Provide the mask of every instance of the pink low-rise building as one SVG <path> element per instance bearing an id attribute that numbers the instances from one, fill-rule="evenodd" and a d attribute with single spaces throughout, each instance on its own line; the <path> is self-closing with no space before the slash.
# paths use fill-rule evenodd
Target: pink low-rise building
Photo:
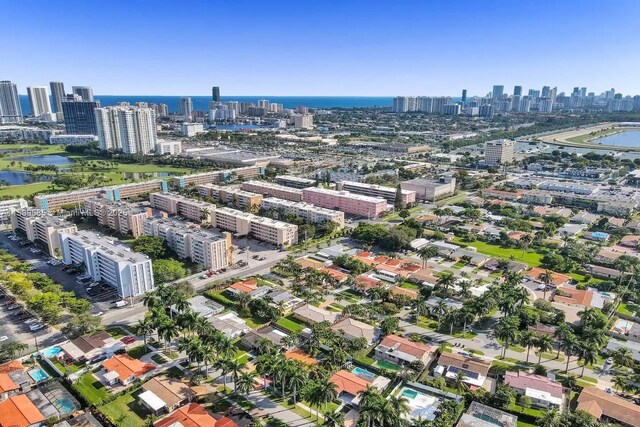
<path id="1" fill-rule="evenodd" d="M 346 213 L 368 218 L 376 218 L 383 212 L 387 210 L 387 201 L 382 198 L 365 196 L 352 193 L 348 191 L 339 191 L 313 187 L 302 189 L 303 200 L 308 203 L 318 206 L 331 209 L 337 209 Z"/>
<path id="2" fill-rule="evenodd" d="M 563 386 L 558 382 L 543 376 L 521 372 L 505 372 L 504 384 L 514 389 L 517 394 L 529 397 L 533 405 L 545 408 L 561 408 L 563 405 Z"/>

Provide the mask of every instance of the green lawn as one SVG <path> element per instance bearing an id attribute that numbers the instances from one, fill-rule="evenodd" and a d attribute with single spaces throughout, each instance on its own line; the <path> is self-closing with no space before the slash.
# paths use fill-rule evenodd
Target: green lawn
<path id="1" fill-rule="evenodd" d="M 119 339 L 127 335 L 124 330 L 120 327 L 111 327 L 106 330 L 109 333 L 113 339 Z"/>
<path id="2" fill-rule="evenodd" d="M 157 364 L 162 364 L 166 363 L 166 359 L 159 354 L 155 354 L 150 358 Z"/>
<path id="3" fill-rule="evenodd" d="M 640 308 L 638 305 L 626 303 L 621 303 L 617 310 L 618 313 L 630 316 L 634 316 Z"/>
<path id="4" fill-rule="evenodd" d="M 278 318 L 277 324 L 280 326 L 293 332 L 301 332 L 305 327 L 305 326 L 291 316 L 287 316 L 289 317 L 283 317 L 279 319 Z"/>
<path id="5" fill-rule="evenodd" d="M 397 371 L 402 370 L 402 367 L 393 363 L 383 360 L 377 360 L 374 365 L 375 366 L 379 367 L 379 368 L 391 371 Z"/>
<path id="6" fill-rule="evenodd" d="M 541 258 L 544 256 L 530 249 L 523 253 L 522 249 L 512 248 L 503 248 L 497 245 L 492 244 L 480 241 L 465 242 L 456 237 L 452 242 L 456 244 L 475 247 L 478 253 L 480 253 L 494 257 L 509 259 L 513 256 L 513 260 L 519 262 L 523 262 L 527 264 L 531 267 L 536 267 L 541 265 Z"/>
<path id="7" fill-rule="evenodd" d="M 91 372 L 89 372 L 81 376 L 73 386 L 78 393 L 82 395 L 88 403 L 95 405 L 99 404 L 110 395 L 109 391 L 95 378 Z"/>
<path id="8" fill-rule="evenodd" d="M 140 389 L 135 392 L 130 392 L 122 395 L 113 401 L 98 408 L 114 425 L 125 427 L 145 427 L 147 424 L 145 420 L 150 414 L 147 410 L 134 395 L 138 393 Z"/>
<path id="9" fill-rule="evenodd" d="M 421 289 L 420 288 L 419 286 L 409 282 L 401 282 L 400 285 L 400 287 L 408 289 L 417 290 Z"/>
<path id="10" fill-rule="evenodd" d="M 127 354 L 134 358 L 139 359 L 143 356 L 149 353 L 151 350 L 143 345 L 140 346 L 136 347 L 135 347 L 127 351 Z"/>
<path id="11" fill-rule="evenodd" d="M 601 138 L 605 136 L 621 132 L 621 129 L 617 128 L 613 129 L 604 129 L 597 131 L 580 135 L 566 139 L 566 141 L 571 142 L 578 143 L 589 142 L 595 139 Z"/>
<path id="12" fill-rule="evenodd" d="M 227 307 L 233 308 L 236 304 L 235 302 L 228 298 L 223 294 L 224 290 L 218 290 L 216 291 L 211 291 L 205 292 L 205 296 Z"/>

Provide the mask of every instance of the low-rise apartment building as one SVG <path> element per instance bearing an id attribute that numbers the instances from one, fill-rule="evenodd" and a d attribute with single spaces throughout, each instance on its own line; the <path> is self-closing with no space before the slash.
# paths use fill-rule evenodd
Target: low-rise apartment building
<path id="1" fill-rule="evenodd" d="M 65 206 L 81 206 L 87 198 L 103 197 L 109 200 L 118 201 L 132 197 L 141 196 L 152 192 L 168 190 L 166 181 L 158 179 L 154 180 L 113 186 L 87 189 L 82 189 L 66 192 L 34 196 L 34 203 L 37 208 L 43 211 L 53 211 L 61 208 Z"/>
<path id="2" fill-rule="evenodd" d="M 302 201 L 302 190 L 268 182 L 252 180 L 242 183 L 242 188 L 243 190 L 268 196 L 275 197 L 296 202 Z"/>
<path id="3" fill-rule="evenodd" d="M 61 249 L 60 234 L 64 232 L 73 232 L 77 231 L 77 226 L 61 218 L 43 214 L 39 211 L 26 208 L 27 209 L 12 209 L 10 215 L 12 228 L 15 230 L 21 230 L 29 241 L 41 243 L 45 245 L 50 256 L 58 256 Z"/>
<path id="4" fill-rule="evenodd" d="M 215 270 L 228 267 L 232 262 L 231 250 L 232 244 L 230 233 L 220 233 L 188 225 L 181 221 L 158 218 L 147 218 L 144 223 L 144 231 L 145 235 L 162 238 L 172 250 L 181 258 L 188 258 L 193 262 L 202 266 L 206 269 Z"/>
<path id="5" fill-rule="evenodd" d="M 171 183 L 174 188 L 183 188 L 187 186 L 194 186 L 209 183 L 224 183 L 233 181 L 235 179 L 250 179 L 264 174 L 265 168 L 260 166 L 247 166 L 233 169 L 221 170 L 181 176 L 172 178 Z"/>
<path id="6" fill-rule="evenodd" d="M 268 242 L 280 246 L 289 246 L 298 242 L 298 228 L 296 225 L 270 219 L 226 207 L 216 209 L 215 214 L 215 226 L 222 229 L 228 230 L 242 236 L 250 236 L 262 241 Z"/>
<path id="7" fill-rule="evenodd" d="M 176 193 L 162 192 L 164 193 L 152 193 L 150 196 L 150 202 L 152 207 L 163 211 L 173 215 L 180 215 L 188 219 L 199 222 L 208 222 L 212 220 L 212 212 L 216 209 L 215 205 L 180 195 Z"/>
<path id="8" fill-rule="evenodd" d="M 320 224 L 327 221 L 332 221 L 338 224 L 340 228 L 344 227 L 344 212 L 324 208 L 304 202 L 294 202 L 277 198 L 273 198 L 269 197 L 262 200 L 261 208 L 265 210 L 273 210 L 295 215 L 305 220 L 305 222 L 312 224 Z"/>
<path id="9" fill-rule="evenodd" d="M 262 194 L 253 193 L 237 188 L 219 186 L 214 184 L 202 184 L 197 187 L 200 197 L 209 197 L 234 207 L 243 209 L 248 207 L 252 209 L 259 208 L 263 198 Z"/>
<path id="10" fill-rule="evenodd" d="M 131 234 L 134 238 L 143 235 L 143 228 L 144 220 L 151 216 L 151 210 L 141 207 L 136 207 L 124 202 L 117 202 L 103 198 L 98 197 L 85 200 L 85 208 L 89 215 L 96 217 L 100 225 L 107 227 L 123 235 Z"/>
<path id="11" fill-rule="evenodd" d="M 351 193 L 348 191 L 338 191 L 321 188 L 314 187 L 303 189 L 303 200 L 314 205 L 330 209 L 337 209 L 345 213 L 351 214 L 367 218 L 376 218 L 383 212 L 387 210 L 387 203 L 386 199 L 360 195 Z"/>
<path id="12" fill-rule="evenodd" d="M 275 179 L 275 183 L 289 187 L 303 189 L 301 188 L 311 187 L 316 185 L 316 181 L 312 179 L 298 177 L 291 175 L 278 175 Z"/>
<path id="13" fill-rule="evenodd" d="M 456 179 L 453 177 L 441 177 L 437 179 L 431 179 L 417 178 L 402 182 L 400 187 L 404 190 L 415 191 L 417 200 L 434 201 L 454 195 L 456 187 Z"/>
<path id="14" fill-rule="evenodd" d="M 64 263 L 68 265 L 84 265 L 87 273 L 91 276 L 94 281 L 101 281 L 113 287 L 121 298 L 134 297 L 155 289 L 151 259 L 146 255 L 133 251 L 127 246 L 112 238 L 107 238 L 91 231 L 60 232 L 61 251 Z"/>
<path id="15" fill-rule="evenodd" d="M 388 203 L 395 204 L 397 189 L 393 187 L 388 187 L 379 185 L 350 181 L 342 181 L 337 183 L 336 190 L 346 190 L 356 194 L 373 197 L 377 197 L 386 199 Z M 401 188 L 401 196 L 402 204 L 405 205 L 416 202 L 416 191 L 404 189 Z"/>
<path id="16" fill-rule="evenodd" d="M 10 214 L 13 209 L 20 210 L 18 209 L 23 209 L 28 207 L 28 203 L 24 198 L 15 199 L 0 201 L 0 222 L 10 221 Z"/>

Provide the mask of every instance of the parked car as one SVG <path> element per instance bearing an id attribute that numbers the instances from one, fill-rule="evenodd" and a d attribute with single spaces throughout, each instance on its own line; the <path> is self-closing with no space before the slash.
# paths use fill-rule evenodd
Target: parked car
<path id="1" fill-rule="evenodd" d="M 4 336 L 0 337 L 0 342 L 6 341 L 8 338 L 7 336 Z"/>
<path id="2" fill-rule="evenodd" d="M 136 339 L 130 336 L 126 336 L 122 338 L 121 337 L 121 342 L 128 345 L 133 343 L 137 340 Z"/>
<path id="3" fill-rule="evenodd" d="M 31 324 L 29 328 L 30 330 L 30 331 L 34 332 L 44 328 L 44 325 L 37 323 L 33 324 Z"/>

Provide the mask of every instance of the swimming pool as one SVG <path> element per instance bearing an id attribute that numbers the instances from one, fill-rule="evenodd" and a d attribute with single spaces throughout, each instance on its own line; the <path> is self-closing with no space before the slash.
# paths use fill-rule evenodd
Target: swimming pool
<path id="1" fill-rule="evenodd" d="M 62 415 L 65 415 L 74 412 L 77 408 L 74 402 L 70 399 L 66 397 L 59 398 L 61 399 L 56 400 L 55 405 L 56 407 Z"/>
<path id="2" fill-rule="evenodd" d="M 407 418 L 413 419 L 421 417 L 430 420 L 435 420 L 437 409 L 439 405 L 439 399 L 434 396 L 420 392 L 416 390 L 405 387 L 401 392 L 402 397 L 406 398 L 411 409 L 411 411 Z"/>
<path id="3" fill-rule="evenodd" d="M 38 369 L 33 369 L 28 372 L 28 373 L 34 381 L 38 382 L 42 382 L 48 378 L 48 375 L 40 368 L 36 368 Z"/>
<path id="4" fill-rule="evenodd" d="M 365 369 L 363 368 L 357 367 L 352 370 L 352 373 L 361 378 L 372 383 L 376 378 L 377 376 L 376 374 Z"/>
<path id="5" fill-rule="evenodd" d="M 59 347 L 50 347 L 42 351 L 43 356 L 47 358 L 51 358 L 56 356 L 63 350 Z"/>

